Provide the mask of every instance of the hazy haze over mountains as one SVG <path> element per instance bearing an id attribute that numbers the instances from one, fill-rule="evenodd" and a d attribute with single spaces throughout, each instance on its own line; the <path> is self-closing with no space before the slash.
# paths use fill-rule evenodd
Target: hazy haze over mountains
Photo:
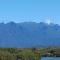
<path id="1" fill-rule="evenodd" d="M 40 23 L 30 22 L 18 23 L 10 22 L 6 24 L 2 23 L 0 23 L 0 47 L 22 47 L 20 48 L 27 47 L 35 47 L 48 46 L 60 46 L 60 26 L 57 24 L 52 24 L 54 23 L 49 24 L 41 22 Z"/>

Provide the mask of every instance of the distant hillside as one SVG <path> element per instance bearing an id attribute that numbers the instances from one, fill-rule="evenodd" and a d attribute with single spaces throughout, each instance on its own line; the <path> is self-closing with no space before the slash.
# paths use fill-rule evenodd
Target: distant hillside
<path id="1" fill-rule="evenodd" d="M 45 46 L 43 47 L 50 46 L 60 46 L 60 26 L 58 24 L 54 24 L 52 23 L 48 25 L 48 24 L 41 22 L 40 23 L 30 22 L 19 23 L 9 22 L 11 23 L 3 24 L 5 23 L 0 23 L 0 47 L 22 47 L 20 48 L 27 47 L 40 47 Z"/>

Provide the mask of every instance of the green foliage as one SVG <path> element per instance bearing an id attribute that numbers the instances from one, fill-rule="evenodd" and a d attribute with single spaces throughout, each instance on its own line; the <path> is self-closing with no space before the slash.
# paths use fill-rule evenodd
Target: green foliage
<path id="1" fill-rule="evenodd" d="M 35 50 L 33 49 L 22 49 L 10 48 L 0 48 L 0 60 L 19 60 L 17 59 L 26 60 L 34 60 L 32 59 L 36 60 L 36 57 L 38 57 L 39 54 L 36 54 Z M 39 60 L 39 58 L 37 58 L 37 60 Z M 38 56 L 36 56 L 36 55 L 37 55 Z"/>
<path id="2" fill-rule="evenodd" d="M 18 59 L 23 60 L 40 60 L 41 56 L 47 53 L 48 53 L 48 51 L 53 54 L 55 51 L 57 53 L 60 48 L 59 49 L 58 49 L 54 48 L 53 49 L 51 48 L 39 48 L 41 49 L 35 48 L 22 48 L 24 49 L 20 48 L 0 48 L 0 60 L 20 60 Z"/>

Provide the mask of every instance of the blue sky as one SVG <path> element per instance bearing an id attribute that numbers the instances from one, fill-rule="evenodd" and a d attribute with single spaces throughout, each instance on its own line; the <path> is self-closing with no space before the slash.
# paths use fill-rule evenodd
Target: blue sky
<path id="1" fill-rule="evenodd" d="M 38 22 L 48 20 L 52 21 L 50 22 L 59 23 L 60 25 L 60 0 L 0 0 L 0 22 L 7 22 L 11 21 L 20 22 L 27 22 L 31 21 L 29 22 L 33 21 Z"/>

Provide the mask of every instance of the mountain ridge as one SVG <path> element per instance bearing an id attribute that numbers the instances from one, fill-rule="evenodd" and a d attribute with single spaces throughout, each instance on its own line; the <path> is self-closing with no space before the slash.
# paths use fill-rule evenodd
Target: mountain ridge
<path id="1" fill-rule="evenodd" d="M 11 22 L 7 23 L 6 24 L 4 23 L 0 23 L 0 47 L 18 47 L 23 48 L 32 47 L 36 47 L 41 46 L 39 47 L 43 46 L 47 46 L 45 47 L 50 46 L 60 46 L 60 26 L 57 24 L 52 24 L 54 23 L 49 24 L 42 22 L 38 23 L 34 22 L 28 22 L 20 23 Z"/>

